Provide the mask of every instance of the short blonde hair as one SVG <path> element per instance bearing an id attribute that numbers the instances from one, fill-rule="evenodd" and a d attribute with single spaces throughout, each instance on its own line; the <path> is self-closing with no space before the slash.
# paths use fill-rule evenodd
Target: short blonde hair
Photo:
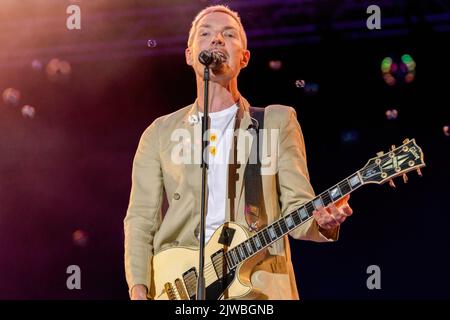
<path id="1" fill-rule="evenodd" d="M 200 11 L 195 18 L 192 23 L 191 30 L 190 28 L 188 41 L 187 43 L 188 47 L 191 47 L 193 42 L 198 23 L 202 18 L 208 14 L 215 12 L 220 12 L 225 13 L 231 16 L 238 24 L 240 28 L 239 32 L 244 49 L 247 49 L 247 39 L 245 31 L 238 13 L 232 10 L 228 7 L 224 5 L 213 5 L 215 6 L 210 6 Z"/>

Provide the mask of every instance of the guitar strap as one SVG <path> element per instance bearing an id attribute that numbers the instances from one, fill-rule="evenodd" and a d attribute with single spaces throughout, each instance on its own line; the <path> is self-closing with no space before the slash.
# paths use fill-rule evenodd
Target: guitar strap
<path id="1" fill-rule="evenodd" d="M 245 192 L 245 218 L 249 228 L 252 231 L 258 231 L 267 225 L 267 217 L 264 203 L 261 170 L 261 161 L 260 152 L 262 149 L 262 130 L 264 127 L 264 114 L 265 108 L 250 107 L 249 111 L 252 122 L 252 124 L 249 128 L 249 132 L 253 135 L 253 141 L 250 153 L 244 174 Z"/>

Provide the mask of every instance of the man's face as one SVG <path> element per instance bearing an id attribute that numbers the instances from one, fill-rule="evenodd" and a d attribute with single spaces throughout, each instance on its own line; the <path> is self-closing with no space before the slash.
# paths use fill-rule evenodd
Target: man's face
<path id="1" fill-rule="evenodd" d="M 243 48 L 239 25 L 234 18 L 227 14 L 222 12 L 213 12 L 205 16 L 198 22 L 193 39 L 192 46 L 186 49 L 186 58 L 187 64 L 192 66 L 198 76 L 203 77 L 204 66 L 198 60 L 198 55 L 202 50 L 219 51 L 225 57 L 225 61 L 219 70 L 212 70 L 212 76 L 210 80 L 227 81 L 238 76 L 241 69 L 247 66 L 250 55 L 249 51 Z"/>

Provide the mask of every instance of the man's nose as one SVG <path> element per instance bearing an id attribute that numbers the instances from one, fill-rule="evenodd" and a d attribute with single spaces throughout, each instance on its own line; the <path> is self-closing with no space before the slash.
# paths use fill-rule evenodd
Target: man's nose
<path id="1" fill-rule="evenodd" d="M 223 45 L 224 43 L 224 39 L 221 33 L 219 31 L 218 34 L 217 32 L 213 38 L 212 43 L 212 45 Z"/>

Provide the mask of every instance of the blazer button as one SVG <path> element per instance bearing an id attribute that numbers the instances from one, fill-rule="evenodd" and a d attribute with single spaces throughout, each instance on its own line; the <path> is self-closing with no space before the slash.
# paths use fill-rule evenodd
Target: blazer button
<path id="1" fill-rule="evenodd" d="M 173 197 L 175 200 L 179 200 L 180 198 L 180 194 L 178 193 L 174 193 Z"/>

